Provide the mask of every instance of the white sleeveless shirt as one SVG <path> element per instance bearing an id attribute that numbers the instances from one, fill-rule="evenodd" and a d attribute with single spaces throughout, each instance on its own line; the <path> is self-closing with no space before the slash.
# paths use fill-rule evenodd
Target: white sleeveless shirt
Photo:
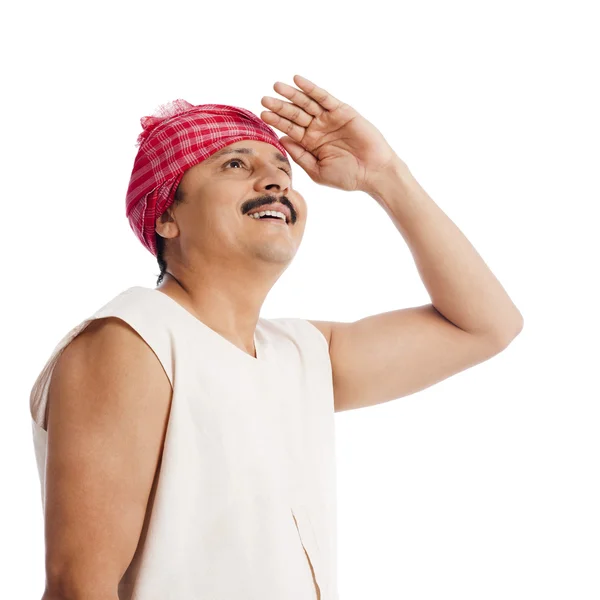
<path id="1" fill-rule="evenodd" d="M 62 350 L 95 319 L 112 316 L 122 319 L 140 335 L 157 356 L 171 384 L 173 392 L 163 452 L 153 484 L 138 547 L 118 587 L 119 600 L 315 600 L 338 600 L 335 436 L 332 373 L 327 340 L 310 322 L 297 318 L 258 319 L 254 340 L 258 358 L 254 358 L 207 326 L 176 301 L 156 289 L 137 286 L 125 290 L 71 330 L 56 346 L 32 388 L 30 402 L 34 445 L 44 508 L 46 443 L 47 397 L 51 373 Z"/>

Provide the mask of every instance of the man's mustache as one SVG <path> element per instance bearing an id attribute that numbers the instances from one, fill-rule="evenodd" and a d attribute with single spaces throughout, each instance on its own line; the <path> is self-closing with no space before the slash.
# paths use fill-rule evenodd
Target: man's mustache
<path id="1" fill-rule="evenodd" d="M 290 209 L 291 217 L 290 221 L 292 224 L 296 222 L 297 218 L 297 214 L 292 204 L 287 197 L 283 196 L 277 197 L 275 196 L 265 195 L 251 201 L 243 208 L 243 214 L 246 214 L 252 210 L 264 206 L 268 206 L 275 203 L 280 203 L 286 206 Z"/>

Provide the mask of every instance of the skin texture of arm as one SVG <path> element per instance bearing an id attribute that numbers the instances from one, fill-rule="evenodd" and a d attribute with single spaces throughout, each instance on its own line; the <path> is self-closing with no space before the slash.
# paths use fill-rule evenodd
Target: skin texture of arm
<path id="1" fill-rule="evenodd" d="M 121 319 L 109 317 L 95 320 L 65 348 L 56 365 L 49 388 L 48 439 L 46 471 L 45 532 L 46 589 L 42 600 L 66 599 L 117 600 L 118 584 L 131 561 L 137 547 L 154 478 L 161 460 L 172 395 L 171 386 L 158 358 L 137 332 Z"/>

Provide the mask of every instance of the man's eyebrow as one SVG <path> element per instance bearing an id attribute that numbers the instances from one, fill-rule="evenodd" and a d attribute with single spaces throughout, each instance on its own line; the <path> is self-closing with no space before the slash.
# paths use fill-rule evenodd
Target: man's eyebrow
<path id="1" fill-rule="evenodd" d="M 206 164 L 210 164 L 214 162 L 224 155 L 236 153 L 240 154 L 244 154 L 254 156 L 258 156 L 257 152 L 250 148 L 245 148 L 241 147 L 239 148 L 225 148 L 217 152 L 204 161 L 202 161 Z M 287 165 L 291 167 L 289 160 L 283 155 L 279 152 L 275 152 L 273 156 L 277 161 L 286 163 Z"/>

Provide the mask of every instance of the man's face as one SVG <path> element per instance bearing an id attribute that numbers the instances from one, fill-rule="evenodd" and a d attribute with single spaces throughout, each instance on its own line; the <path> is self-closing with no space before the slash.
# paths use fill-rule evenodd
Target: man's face
<path id="1" fill-rule="evenodd" d="M 248 259 L 254 262 L 259 260 L 288 265 L 295 255 L 303 236 L 307 214 L 307 206 L 302 196 L 292 189 L 291 164 L 272 144 L 251 140 L 241 140 L 225 147 L 204 161 L 187 170 L 178 185 L 184 196 L 184 203 L 172 207 L 178 236 L 172 227 L 164 236 L 173 238 L 168 244 L 179 243 L 182 256 L 191 257 L 197 253 L 205 259 L 239 262 Z M 249 211 L 282 210 L 281 204 L 289 216 L 286 222 L 276 219 L 258 219 L 248 216 Z"/>

